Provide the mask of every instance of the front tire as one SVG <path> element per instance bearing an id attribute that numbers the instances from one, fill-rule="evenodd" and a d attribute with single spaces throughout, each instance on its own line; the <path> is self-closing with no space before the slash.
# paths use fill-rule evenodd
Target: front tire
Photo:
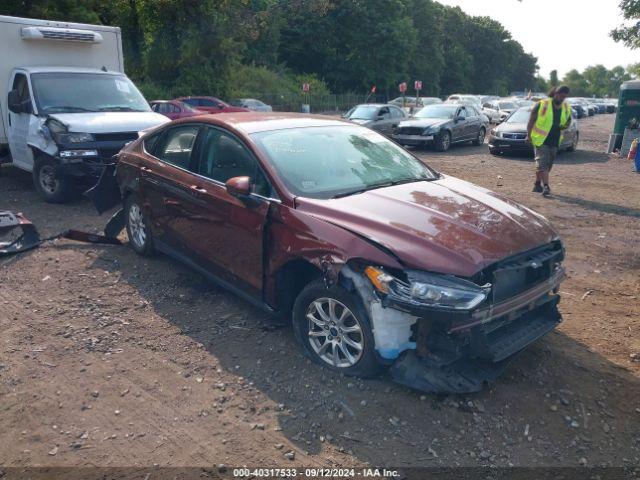
<path id="1" fill-rule="evenodd" d="M 144 215 L 141 203 L 136 195 L 133 194 L 128 196 L 125 202 L 126 228 L 130 244 L 136 253 L 145 256 L 150 256 L 154 254 L 155 250 L 153 244 L 153 240 L 146 217 Z"/>
<path id="2" fill-rule="evenodd" d="M 489 153 L 496 156 L 501 154 L 501 150 L 497 148 L 493 147 L 489 147 Z"/>
<path id="3" fill-rule="evenodd" d="M 579 139 L 579 135 L 577 132 L 572 143 L 567 149 L 568 152 L 572 152 L 576 151 L 578 145 Z"/>
<path id="4" fill-rule="evenodd" d="M 71 177 L 60 174 L 57 163 L 54 159 L 42 155 L 35 158 L 32 175 L 34 186 L 36 190 L 42 199 L 49 203 L 64 203 L 70 201 L 76 192 L 75 186 Z"/>
<path id="5" fill-rule="evenodd" d="M 294 304 L 292 318 L 295 336 L 305 355 L 315 362 L 334 371 L 351 376 L 372 377 L 381 373 L 384 367 L 377 359 L 372 331 L 367 314 L 361 306 L 358 298 L 338 285 L 326 288 L 323 280 L 319 279 L 308 284 L 298 296 Z"/>
<path id="6" fill-rule="evenodd" d="M 442 131 L 436 141 L 435 145 L 437 150 L 441 152 L 445 152 L 448 151 L 451 145 L 451 134 L 447 131 Z"/>
<path id="7" fill-rule="evenodd" d="M 481 127 L 478 133 L 478 136 L 472 142 L 474 146 L 480 146 L 484 144 L 486 133 L 486 129 L 483 127 Z"/>

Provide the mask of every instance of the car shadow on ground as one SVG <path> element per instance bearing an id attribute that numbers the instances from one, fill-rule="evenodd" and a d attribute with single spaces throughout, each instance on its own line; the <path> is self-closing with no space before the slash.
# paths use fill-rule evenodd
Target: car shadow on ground
<path id="1" fill-rule="evenodd" d="M 640 209 L 627 207 L 619 205 L 600 202 L 581 198 L 558 194 L 554 194 L 553 198 L 560 201 L 582 207 L 587 209 L 596 210 L 600 212 L 635 218 L 640 218 Z"/>
<path id="2" fill-rule="evenodd" d="M 609 156 L 605 153 L 586 150 L 581 150 L 579 147 L 575 152 L 564 151 L 560 151 L 557 156 L 556 163 L 559 164 L 573 165 L 597 163 L 605 163 L 609 160 Z M 518 161 L 532 162 L 534 160 L 533 153 L 521 152 L 504 152 L 499 155 L 493 157 Z"/>
<path id="3" fill-rule="evenodd" d="M 502 446 L 496 455 L 507 455 L 523 466 L 543 462 L 531 448 L 542 441 L 549 454 L 574 440 L 576 431 L 571 422 L 593 425 L 588 432 L 590 444 L 603 448 L 593 453 L 588 462 L 608 462 L 613 454 L 606 448 L 611 441 L 601 424 L 619 423 L 613 430 L 619 442 L 625 439 L 631 444 L 638 430 L 625 417 L 633 414 L 630 402 L 616 393 L 620 384 L 640 395 L 640 380 L 630 372 L 617 366 L 558 330 L 533 345 L 515 359 L 497 383 L 474 395 L 423 394 L 393 383 L 388 376 L 367 380 L 344 377 L 312 363 L 299 352 L 290 327 L 273 321 L 270 316 L 206 280 L 177 262 L 164 256 L 147 259 L 138 257 L 127 247 L 98 248 L 93 267 L 110 271 L 135 289 L 167 326 L 173 326 L 203 346 L 214 364 L 237 378 L 241 377 L 277 405 L 277 426 L 303 456 L 322 453 L 325 442 L 372 465 L 453 465 L 455 461 L 477 466 L 478 460 L 467 456 L 479 443 L 490 439 Z M 165 285 L 178 285 L 170 297 L 158 292 L 158 279 Z M 535 443 L 525 440 L 530 428 L 535 434 Z M 568 459 L 567 464 L 575 465 L 575 460 Z M 309 462 L 301 455 L 300 462 Z"/>

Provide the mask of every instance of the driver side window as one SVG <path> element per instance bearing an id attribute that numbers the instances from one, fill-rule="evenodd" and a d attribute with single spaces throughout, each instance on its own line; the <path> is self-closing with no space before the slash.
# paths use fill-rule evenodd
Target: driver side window
<path id="1" fill-rule="evenodd" d="M 18 91 L 19 95 L 19 101 L 23 102 L 30 99 L 30 95 L 29 90 L 28 83 L 26 75 L 21 73 L 17 73 L 14 78 L 13 89 Z"/>
<path id="2" fill-rule="evenodd" d="M 232 136 L 216 128 L 207 127 L 203 135 L 198 171 L 199 174 L 225 184 L 230 178 L 242 176 L 250 177 L 252 181 L 252 192 L 265 197 L 271 196 L 271 189 L 267 180 L 253 155 L 242 143 Z"/>

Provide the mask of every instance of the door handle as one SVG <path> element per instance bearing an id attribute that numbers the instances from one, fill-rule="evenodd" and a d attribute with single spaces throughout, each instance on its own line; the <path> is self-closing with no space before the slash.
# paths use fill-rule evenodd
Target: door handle
<path id="1" fill-rule="evenodd" d="M 152 173 L 153 170 L 150 168 L 143 166 L 141 167 L 140 168 L 141 172 L 148 173 Z"/>
<path id="2" fill-rule="evenodd" d="M 205 188 L 195 185 L 191 185 L 190 188 L 193 191 L 200 193 L 207 193 L 207 191 Z"/>
<path id="3" fill-rule="evenodd" d="M 164 202 L 165 206 L 168 207 L 177 208 L 181 208 L 182 206 L 180 202 L 174 199 L 165 199 Z"/>

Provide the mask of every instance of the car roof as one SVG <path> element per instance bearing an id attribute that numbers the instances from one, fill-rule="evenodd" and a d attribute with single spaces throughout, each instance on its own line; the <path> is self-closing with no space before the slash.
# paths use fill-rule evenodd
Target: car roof
<path id="1" fill-rule="evenodd" d="M 297 128 L 340 126 L 346 126 L 355 127 L 354 123 L 327 116 L 280 112 L 231 112 L 212 115 L 204 115 L 196 118 L 207 123 L 215 124 L 240 131 L 246 134 L 251 134 L 261 132 Z"/>

